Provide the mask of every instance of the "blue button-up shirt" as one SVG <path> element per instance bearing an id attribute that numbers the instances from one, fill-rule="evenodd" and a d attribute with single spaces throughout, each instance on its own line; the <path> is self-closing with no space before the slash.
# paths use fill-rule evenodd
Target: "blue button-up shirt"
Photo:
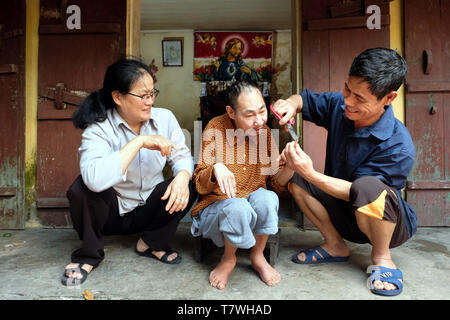
<path id="1" fill-rule="evenodd" d="M 316 93 L 305 90 L 300 94 L 303 100 L 302 114 L 304 119 L 324 128 L 328 131 L 325 169 L 324 174 L 351 182 L 363 176 L 373 176 L 378 178 L 387 185 L 395 189 L 400 200 L 402 209 L 410 235 L 414 234 L 417 223 L 415 212 L 401 197 L 401 190 L 405 187 L 407 177 L 412 168 L 414 162 L 415 148 L 408 130 L 394 115 L 392 105 L 387 106 L 379 120 L 370 126 L 355 130 L 353 121 L 348 119 L 345 114 L 345 105 L 342 93 L 334 92 Z"/>

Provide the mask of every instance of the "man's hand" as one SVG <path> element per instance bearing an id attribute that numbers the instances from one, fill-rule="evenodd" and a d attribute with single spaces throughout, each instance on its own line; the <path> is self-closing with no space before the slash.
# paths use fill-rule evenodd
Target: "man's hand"
<path id="1" fill-rule="evenodd" d="M 302 150 L 296 141 L 291 142 L 287 143 L 285 148 L 282 152 L 280 156 L 280 160 L 286 163 L 286 167 L 287 166 L 296 172 L 305 179 L 309 181 L 315 172 L 312 161 L 308 155 Z"/>
<path id="2" fill-rule="evenodd" d="M 226 194 L 229 198 L 234 198 L 236 195 L 236 181 L 233 173 L 222 163 L 216 163 L 213 167 L 213 172 L 216 179 L 219 185 L 221 192 Z"/>
<path id="3" fill-rule="evenodd" d="M 301 111 L 303 104 L 302 99 L 300 95 L 294 95 L 285 100 L 281 99 L 277 100 L 273 105 L 274 111 L 278 113 L 282 118 L 279 122 L 279 125 L 282 126 L 286 124 L 289 121 L 296 116 L 296 113 Z"/>

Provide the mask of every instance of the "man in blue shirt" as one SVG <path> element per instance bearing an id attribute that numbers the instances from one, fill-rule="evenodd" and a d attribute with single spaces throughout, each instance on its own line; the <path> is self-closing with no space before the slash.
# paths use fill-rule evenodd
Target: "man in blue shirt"
<path id="1" fill-rule="evenodd" d="M 364 50 L 353 62 L 342 92 L 314 93 L 306 90 L 285 100 L 278 100 L 274 105 L 274 110 L 283 116 L 279 125 L 283 125 L 298 112 L 302 113 L 303 118 L 325 128 L 328 132 L 325 169 L 324 174 L 315 171 L 312 161 L 296 142 L 288 143 L 280 156 L 295 173 L 289 188 L 299 207 L 324 236 L 325 243 L 312 249 L 302 250 L 292 257 L 293 261 L 300 264 L 347 261 L 350 252 L 343 239 L 358 243 L 370 243 L 372 247 L 371 259 L 373 263 L 367 270 L 370 275 L 367 283 L 372 292 L 383 295 L 397 295 L 403 290 L 402 274 L 391 259 L 390 248 L 400 246 L 416 232 L 417 220 L 414 210 L 402 199 L 401 194 L 414 161 L 414 146 L 408 131 L 401 122 L 394 117 L 392 103 L 397 96 L 397 91 L 403 82 L 407 71 L 406 61 L 393 50 L 382 48 Z"/>

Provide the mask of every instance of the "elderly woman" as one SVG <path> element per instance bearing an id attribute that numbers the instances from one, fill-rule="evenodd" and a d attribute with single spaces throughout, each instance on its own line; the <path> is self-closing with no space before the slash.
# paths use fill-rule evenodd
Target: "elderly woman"
<path id="1" fill-rule="evenodd" d="M 191 179 L 193 171 L 193 158 L 185 143 L 185 138 L 175 117 L 170 110 L 152 107 L 159 91 L 154 88 L 154 83 L 148 66 L 136 60 L 120 60 L 108 67 L 104 80 L 103 88 L 90 94 L 75 113 L 73 119 L 75 126 L 84 130 L 79 150 L 81 174 L 70 187 L 67 193 L 73 225 L 82 241 L 82 247 L 72 253 L 71 263 L 67 265 L 62 277 L 62 283 L 69 286 L 83 283 L 92 269 L 98 266 L 104 258 L 103 239 L 105 235 L 115 235 L 141 233 L 136 245 L 136 252 L 143 256 L 151 257 L 168 264 L 175 264 L 181 262 L 181 256 L 169 246 L 179 222 L 189 210 L 198 195 Z M 162 172 L 167 161 L 171 167 L 175 177 L 165 181 Z"/>
<path id="2" fill-rule="evenodd" d="M 242 81 L 233 83 L 227 90 L 228 103 L 225 114 L 212 119 L 205 128 L 200 161 L 194 172 L 194 181 L 200 196 L 191 213 L 193 220 L 191 231 L 195 237 L 201 236 L 210 239 L 219 247 L 224 247 L 224 252 L 219 263 L 209 276 L 210 285 L 220 290 L 226 287 L 229 276 L 237 263 L 236 252 L 238 248 L 249 249 L 252 268 L 258 272 L 262 281 L 269 286 L 274 286 L 281 280 L 281 276 L 267 261 L 263 253 L 269 236 L 278 232 L 278 213 L 279 201 L 277 193 L 284 197 L 289 197 L 287 183 L 295 172 L 277 161 L 279 153 L 275 140 L 267 124 L 267 109 L 261 93 L 257 85 L 251 82 Z M 268 189 L 269 183 L 274 191 Z"/>

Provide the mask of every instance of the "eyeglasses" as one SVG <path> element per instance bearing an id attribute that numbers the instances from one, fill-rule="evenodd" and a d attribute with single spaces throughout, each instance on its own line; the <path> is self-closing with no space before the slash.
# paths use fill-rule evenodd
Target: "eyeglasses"
<path id="1" fill-rule="evenodd" d="M 152 93 L 142 95 L 142 96 L 129 92 L 126 93 L 128 94 L 137 97 L 139 97 L 141 100 L 148 101 L 151 99 L 154 100 L 158 95 L 160 91 L 158 89 L 154 89 L 150 92 Z"/>

